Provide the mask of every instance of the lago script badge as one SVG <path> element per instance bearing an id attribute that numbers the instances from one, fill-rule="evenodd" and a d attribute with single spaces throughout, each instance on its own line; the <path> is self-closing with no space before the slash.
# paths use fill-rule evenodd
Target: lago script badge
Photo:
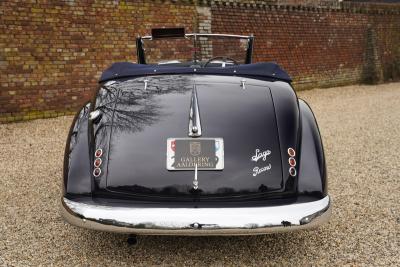
<path id="1" fill-rule="evenodd" d="M 199 170 L 222 170 L 224 167 L 224 159 L 223 138 L 169 138 L 167 141 L 167 170 L 195 170 L 196 167 Z"/>

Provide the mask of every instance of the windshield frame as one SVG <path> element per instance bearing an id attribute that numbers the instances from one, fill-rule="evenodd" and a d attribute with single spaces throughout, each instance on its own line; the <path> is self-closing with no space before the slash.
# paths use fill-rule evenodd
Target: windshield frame
<path id="1" fill-rule="evenodd" d="M 252 35 L 247 36 L 245 35 L 220 34 L 206 33 L 186 33 L 183 38 L 189 38 L 193 37 L 195 42 L 197 41 L 197 37 L 212 37 L 231 38 L 244 39 L 248 40 L 247 45 L 245 60 L 244 64 L 251 64 L 252 62 L 253 47 L 254 41 L 254 36 Z M 146 64 L 146 58 L 145 53 L 144 44 L 143 40 L 151 40 L 156 39 L 149 35 L 144 36 L 139 36 L 136 38 L 137 60 L 137 64 Z M 196 53 L 194 56 L 194 61 L 196 61 Z M 167 39 L 175 39 L 171 37 Z"/>

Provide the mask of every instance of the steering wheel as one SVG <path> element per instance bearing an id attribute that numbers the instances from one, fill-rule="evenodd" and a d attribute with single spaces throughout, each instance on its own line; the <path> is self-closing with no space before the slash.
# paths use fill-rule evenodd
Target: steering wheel
<path id="1" fill-rule="evenodd" d="M 234 64 L 232 65 L 239 65 L 237 61 L 231 58 L 227 57 L 217 56 L 218 57 L 214 57 L 208 60 L 204 65 L 204 67 L 206 67 L 214 61 L 218 60 L 223 61 L 221 62 L 223 63 L 219 62 L 216 63 L 221 63 L 221 66 L 222 67 L 224 68 L 226 65 L 226 63 L 231 62 Z"/>

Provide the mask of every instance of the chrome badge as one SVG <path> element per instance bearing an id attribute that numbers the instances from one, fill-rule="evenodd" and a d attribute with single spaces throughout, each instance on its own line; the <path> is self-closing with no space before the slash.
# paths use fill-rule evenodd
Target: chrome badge
<path id="1" fill-rule="evenodd" d="M 197 156 L 201 154 L 201 143 L 199 142 L 190 142 L 190 154 L 193 156 Z"/>

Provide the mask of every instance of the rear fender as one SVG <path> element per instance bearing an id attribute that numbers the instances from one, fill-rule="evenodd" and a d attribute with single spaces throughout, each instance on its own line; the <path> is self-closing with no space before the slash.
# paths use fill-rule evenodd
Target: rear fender
<path id="1" fill-rule="evenodd" d="M 290 166 L 288 160 L 289 157 L 288 152 L 288 148 L 292 148 L 298 151 L 299 149 L 300 123 L 298 102 L 296 94 L 290 84 L 283 82 L 274 82 L 272 86 L 270 86 L 273 99 L 274 108 L 275 108 L 276 119 L 279 135 L 280 149 L 282 165 L 282 172 L 285 183 L 285 190 L 291 192 L 295 193 L 297 184 L 296 177 L 291 176 L 289 173 Z"/>
<path id="2" fill-rule="evenodd" d="M 88 134 L 89 120 L 88 120 L 91 103 L 86 103 L 75 117 L 69 132 L 64 155 L 64 164 L 63 195 L 70 195 L 82 194 L 87 195 L 92 193 L 92 185 L 90 153 L 89 138 Z"/>
<path id="3" fill-rule="evenodd" d="M 325 159 L 322 142 L 318 126 L 313 113 L 307 103 L 303 100 L 299 99 L 299 105 L 302 127 L 301 150 L 298 178 L 298 195 L 305 195 L 320 198 L 327 196 L 327 179 Z"/>

